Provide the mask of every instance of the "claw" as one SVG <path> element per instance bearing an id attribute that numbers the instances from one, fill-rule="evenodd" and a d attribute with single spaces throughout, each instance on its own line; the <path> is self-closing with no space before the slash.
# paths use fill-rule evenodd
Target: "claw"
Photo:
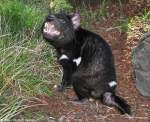
<path id="1" fill-rule="evenodd" d="M 54 85 L 54 89 L 55 89 L 60 92 L 62 92 L 66 89 L 65 88 L 64 86 L 60 84 L 61 85 Z"/>
<path id="2" fill-rule="evenodd" d="M 54 85 L 54 87 L 53 88 L 60 92 L 66 91 L 64 90 L 66 89 L 71 89 L 73 87 L 71 85 L 67 86 L 60 84 L 58 85 Z"/>

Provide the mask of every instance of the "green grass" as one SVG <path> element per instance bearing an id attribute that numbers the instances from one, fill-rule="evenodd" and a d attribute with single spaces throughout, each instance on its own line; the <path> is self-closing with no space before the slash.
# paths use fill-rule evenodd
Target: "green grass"
<path id="1" fill-rule="evenodd" d="M 75 9 L 77 9 L 83 18 L 83 21 L 81 23 L 82 26 L 89 29 L 92 23 L 96 21 L 104 20 L 109 16 L 108 13 L 108 8 L 107 8 L 108 6 L 111 2 L 111 0 L 100 0 L 100 5 L 95 6 L 98 8 L 96 9 L 91 8 L 90 3 L 89 5 L 83 2 L 81 4 L 79 7 L 75 6 Z M 118 3 L 118 6 L 121 7 L 123 2 L 125 1 L 123 0 L 116 0 L 116 3 Z M 123 25 L 123 28 L 121 27 L 121 29 L 123 29 L 127 28 L 125 26 L 127 25 Z M 120 22 L 118 22 L 118 24 L 123 24 Z M 121 26 L 122 26 L 122 25 L 118 25 Z"/>
<path id="2" fill-rule="evenodd" d="M 129 33 L 133 34 L 132 33 L 133 31 L 135 35 L 135 32 L 140 33 L 144 33 L 145 31 L 145 33 L 150 31 L 150 24 L 149 26 L 150 18 L 150 10 L 146 9 L 145 9 L 144 13 L 138 16 L 136 16 L 130 19 L 128 25 L 128 29 L 129 27 L 128 32 Z M 143 29 L 142 31 L 144 32 L 140 32 L 140 28 L 144 28 Z"/>
<path id="3" fill-rule="evenodd" d="M 150 20 L 150 10 L 149 9 L 145 9 L 144 14 L 143 14 L 140 16 L 138 17 L 141 18 L 143 20 Z"/>
<path id="4" fill-rule="evenodd" d="M 12 98 L 9 97 L 9 99 L 11 102 L 6 101 L 5 104 L 2 105 L 1 103 L 0 116 L 0 120 L 1 122 L 8 121 L 12 118 L 17 115 L 21 112 L 22 112 L 23 108 L 25 108 L 21 105 L 23 102 L 23 101 L 18 99 Z"/>
<path id="5" fill-rule="evenodd" d="M 41 11 L 39 9 L 23 4 L 23 2 L 19 2 L 16 0 L 8 1 L 4 1 L 2 0 L 0 3 L 0 19 L 2 24 L 1 25 L 1 29 L 2 33 L 7 31 L 15 34 L 19 32 L 20 31 L 27 31 L 25 30 L 36 28 L 41 22 L 43 18 Z M 6 29 L 8 30 L 5 30 Z"/>
<path id="6" fill-rule="evenodd" d="M 15 0 L 9 1 L 0 1 L 0 41 L 0 121 L 10 120 L 17 116 L 28 108 L 33 106 L 25 104 L 27 101 L 31 101 L 33 99 L 37 100 L 36 96 L 41 95 L 52 96 L 53 94 L 49 86 L 55 82 L 60 81 L 60 75 L 58 67 L 53 65 L 54 59 L 55 61 L 54 55 L 54 51 L 50 48 L 48 46 L 39 35 L 38 29 L 40 28 L 44 14 L 42 16 L 39 9 L 24 4 Z"/>
<path id="7" fill-rule="evenodd" d="M 48 48 L 46 44 L 43 42 L 45 44 L 42 44 L 42 40 L 31 39 L 27 37 L 24 40 L 22 37 L 19 41 L 17 37 L 16 40 L 12 40 L 14 39 L 10 37 L 8 38 L 1 38 L 0 51 L 1 49 L 0 58 L 0 76 L 1 84 L 5 84 L 12 85 L 16 84 L 20 85 L 25 88 L 28 88 L 28 91 L 36 91 L 32 88 L 36 88 L 37 84 L 43 85 L 43 83 L 42 81 L 44 80 L 48 82 L 48 77 L 47 79 L 45 78 L 49 76 L 45 76 L 43 72 L 48 72 L 53 68 L 52 63 L 54 60 L 54 59 Z M 41 46 L 41 49 L 38 50 L 37 47 L 38 47 Z M 5 45 L 6 39 L 7 41 L 7 43 Z M 8 42 L 8 39 L 9 40 L 11 41 Z M 4 86 L 7 87 L 7 86 L 8 85 Z"/>
<path id="8" fill-rule="evenodd" d="M 70 11 L 74 8 L 73 7 L 68 1 L 69 0 L 52 0 L 54 1 L 50 1 L 50 6 L 49 6 L 52 12 L 53 11 L 54 12 L 64 11 L 68 12 L 66 11 Z"/>
<path id="9" fill-rule="evenodd" d="M 56 72 L 58 72 L 52 64 L 51 62 L 54 62 L 55 58 L 54 58 L 52 53 L 48 52 L 49 51 L 50 51 L 46 44 L 42 44 L 41 39 L 38 40 L 34 38 L 33 39 L 28 37 L 18 39 L 18 37 L 15 38 L 16 40 L 11 36 L 7 37 L 1 37 L 0 50 L 0 107 L 2 112 L 5 113 L 5 107 L 6 106 L 10 106 L 10 108 L 15 109 L 15 107 L 9 105 L 13 103 L 9 100 L 11 99 L 15 99 L 17 105 L 19 103 L 18 102 L 24 98 L 36 97 L 36 95 L 44 95 L 51 96 L 52 94 L 50 87 L 49 89 L 49 84 L 53 84 L 54 82 L 58 81 L 59 77 L 59 73 Z M 38 50 L 39 45 L 42 45 L 40 50 Z M 54 74 L 53 78 L 51 75 L 53 74 L 56 73 L 57 77 Z M 19 101 L 16 99 L 20 98 Z M 3 105 L 5 102 L 5 106 L 4 107 Z M 1 120 L 1 114 L 0 116 L 0 120 Z M 18 110 L 17 108 L 16 111 Z"/>
<path id="10" fill-rule="evenodd" d="M 113 27 L 119 29 L 120 32 L 127 32 L 128 30 L 128 26 L 129 20 L 127 19 L 122 19 L 118 20 L 116 23 L 115 22 L 113 26 L 115 26 Z"/>
<path id="11" fill-rule="evenodd" d="M 145 9 L 144 13 L 141 13 L 141 15 L 135 16 L 131 18 L 125 19 L 121 19 L 115 23 L 114 23 L 113 27 L 118 29 L 122 32 L 129 32 L 134 30 L 137 25 L 142 27 L 146 33 L 147 32 L 150 30 L 150 26 L 149 26 L 148 22 L 150 19 L 150 11 L 146 9 Z"/>
<path id="12" fill-rule="evenodd" d="M 107 17 L 108 11 L 107 12 L 107 7 L 110 2 L 110 0 L 102 0 L 101 3 L 96 10 L 92 10 L 94 9 L 90 7 L 92 6 L 86 4 L 83 2 L 80 6 L 75 8 L 76 9 L 77 9 L 83 18 L 83 20 L 81 22 L 81 26 L 89 29 L 92 23 L 93 22 L 98 21 Z"/>

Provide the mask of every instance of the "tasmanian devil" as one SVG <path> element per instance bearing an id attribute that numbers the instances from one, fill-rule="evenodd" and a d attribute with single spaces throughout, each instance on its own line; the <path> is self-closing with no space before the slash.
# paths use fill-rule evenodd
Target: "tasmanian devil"
<path id="1" fill-rule="evenodd" d="M 130 114 L 130 107 L 125 100 L 115 94 L 115 89 L 117 85 L 113 57 L 112 52 L 110 47 L 103 38 L 96 34 L 80 27 L 80 17 L 78 13 L 71 14 L 71 15 L 61 12 L 60 13 L 50 14 L 46 17 L 42 27 L 42 33 L 45 40 L 53 46 L 56 50 L 58 59 L 63 68 L 63 76 L 61 85 L 59 85 L 58 90 L 64 90 L 67 86 L 73 85 L 74 90 L 79 100 L 86 98 L 92 98 L 101 100 L 105 105 L 112 106 L 116 107 L 122 114 Z"/>

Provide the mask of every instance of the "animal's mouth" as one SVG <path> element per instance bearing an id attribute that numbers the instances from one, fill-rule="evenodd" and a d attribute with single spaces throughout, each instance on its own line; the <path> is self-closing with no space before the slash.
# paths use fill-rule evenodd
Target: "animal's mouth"
<path id="1" fill-rule="evenodd" d="M 55 23 L 53 22 L 45 22 L 43 30 L 44 35 L 48 38 L 52 38 L 60 35 L 60 31 L 55 27 Z"/>

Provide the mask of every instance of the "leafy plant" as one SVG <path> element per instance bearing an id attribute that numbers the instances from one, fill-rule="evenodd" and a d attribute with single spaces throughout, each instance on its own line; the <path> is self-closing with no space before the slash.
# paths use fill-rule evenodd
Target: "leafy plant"
<path id="1" fill-rule="evenodd" d="M 140 18 L 144 20 L 150 20 L 150 10 L 146 9 L 145 9 L 144 13 Z"/>

